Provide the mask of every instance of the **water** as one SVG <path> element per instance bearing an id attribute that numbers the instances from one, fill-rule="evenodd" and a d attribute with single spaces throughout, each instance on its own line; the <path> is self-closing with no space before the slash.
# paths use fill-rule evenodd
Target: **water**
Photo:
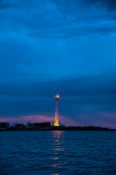
<path id="1" fill-rule="evenodd" d="M 0 175 L 116 175 L 116 132 L 105 131 L 99 132 L 101 131 L 94 132 L 88 131 L 34 131 L 24 132 L 19 131 L 15 132 L 0 132 Z"/>

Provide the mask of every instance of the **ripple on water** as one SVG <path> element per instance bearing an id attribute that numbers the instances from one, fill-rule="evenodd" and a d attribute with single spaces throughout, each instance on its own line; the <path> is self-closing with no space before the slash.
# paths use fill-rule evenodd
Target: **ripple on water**
<path id="1" fill-rule="evenodd" d="M 63 132 L 59 131 L 47 132 L 42 132 L 1 132 L 0 135 L 0 170 L 1 175 L 9 175 L 13 174 L 18 175 L 78 175 L 109 175 L 116 175 L 116 164 L 115 166 L 116 158 L 116 132 L 73 132 Z"/>

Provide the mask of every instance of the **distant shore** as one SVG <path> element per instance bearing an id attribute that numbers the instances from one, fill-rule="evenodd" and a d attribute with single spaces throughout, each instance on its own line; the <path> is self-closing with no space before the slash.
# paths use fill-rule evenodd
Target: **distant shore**
<path id="1" fill-rule="evenodd" d="M 63 131 L 116 131 L 116 129 L 112 129 L 99 127 L 91 126 L 87 126 L 81 127 L 82 126 L 73 127 L 75 126 L 71 126 L 67 127 L 51 127 L 41 128 L 43 127 L 39 128 L 16 128 L 10 127 L 12 128 L 6 128 L 0 129 L 0 131 L 52 131 L 56 130 Z"/>
<path id="2" fill-rule="evenodd" d="M 50 122 L 34 123 L 29 122 L 25 124 L 20 123 L 16 123 L 13 125 L 9 124 L 11 123 L 5 122 L 0 122 L 0 131 L 51 131 L 55 130 L 68 131 L 116 131 L 116 129 L 110 129 L 105 127 L 93 126 L 67 126 L 63 125 L 57 126 L 53 126 Z"/>

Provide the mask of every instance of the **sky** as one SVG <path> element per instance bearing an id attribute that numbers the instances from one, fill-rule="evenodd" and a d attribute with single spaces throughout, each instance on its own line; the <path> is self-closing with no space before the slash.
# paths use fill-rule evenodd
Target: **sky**
<path id="1" fill-rule="evenodd" d="M 60 118 L 62 123 L 69 125 L 90 125 L 103 126 L 112 128 L 116 128 L 116 0 L 0 0 L 0 121 L 15 121 L 19 122 L 32 121 L 53 121 L 55 105 L 54 95 L 58 93 L 61 97 L 59 107 Z"/>

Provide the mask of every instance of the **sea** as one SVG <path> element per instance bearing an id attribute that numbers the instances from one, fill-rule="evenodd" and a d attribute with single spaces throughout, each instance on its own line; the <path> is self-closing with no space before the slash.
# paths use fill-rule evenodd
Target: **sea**
<path id="1" fill-rule="evenodd" d="M 5 131 L 0 133 L 0 175 L 116 175 L 116 131 Z"/>

